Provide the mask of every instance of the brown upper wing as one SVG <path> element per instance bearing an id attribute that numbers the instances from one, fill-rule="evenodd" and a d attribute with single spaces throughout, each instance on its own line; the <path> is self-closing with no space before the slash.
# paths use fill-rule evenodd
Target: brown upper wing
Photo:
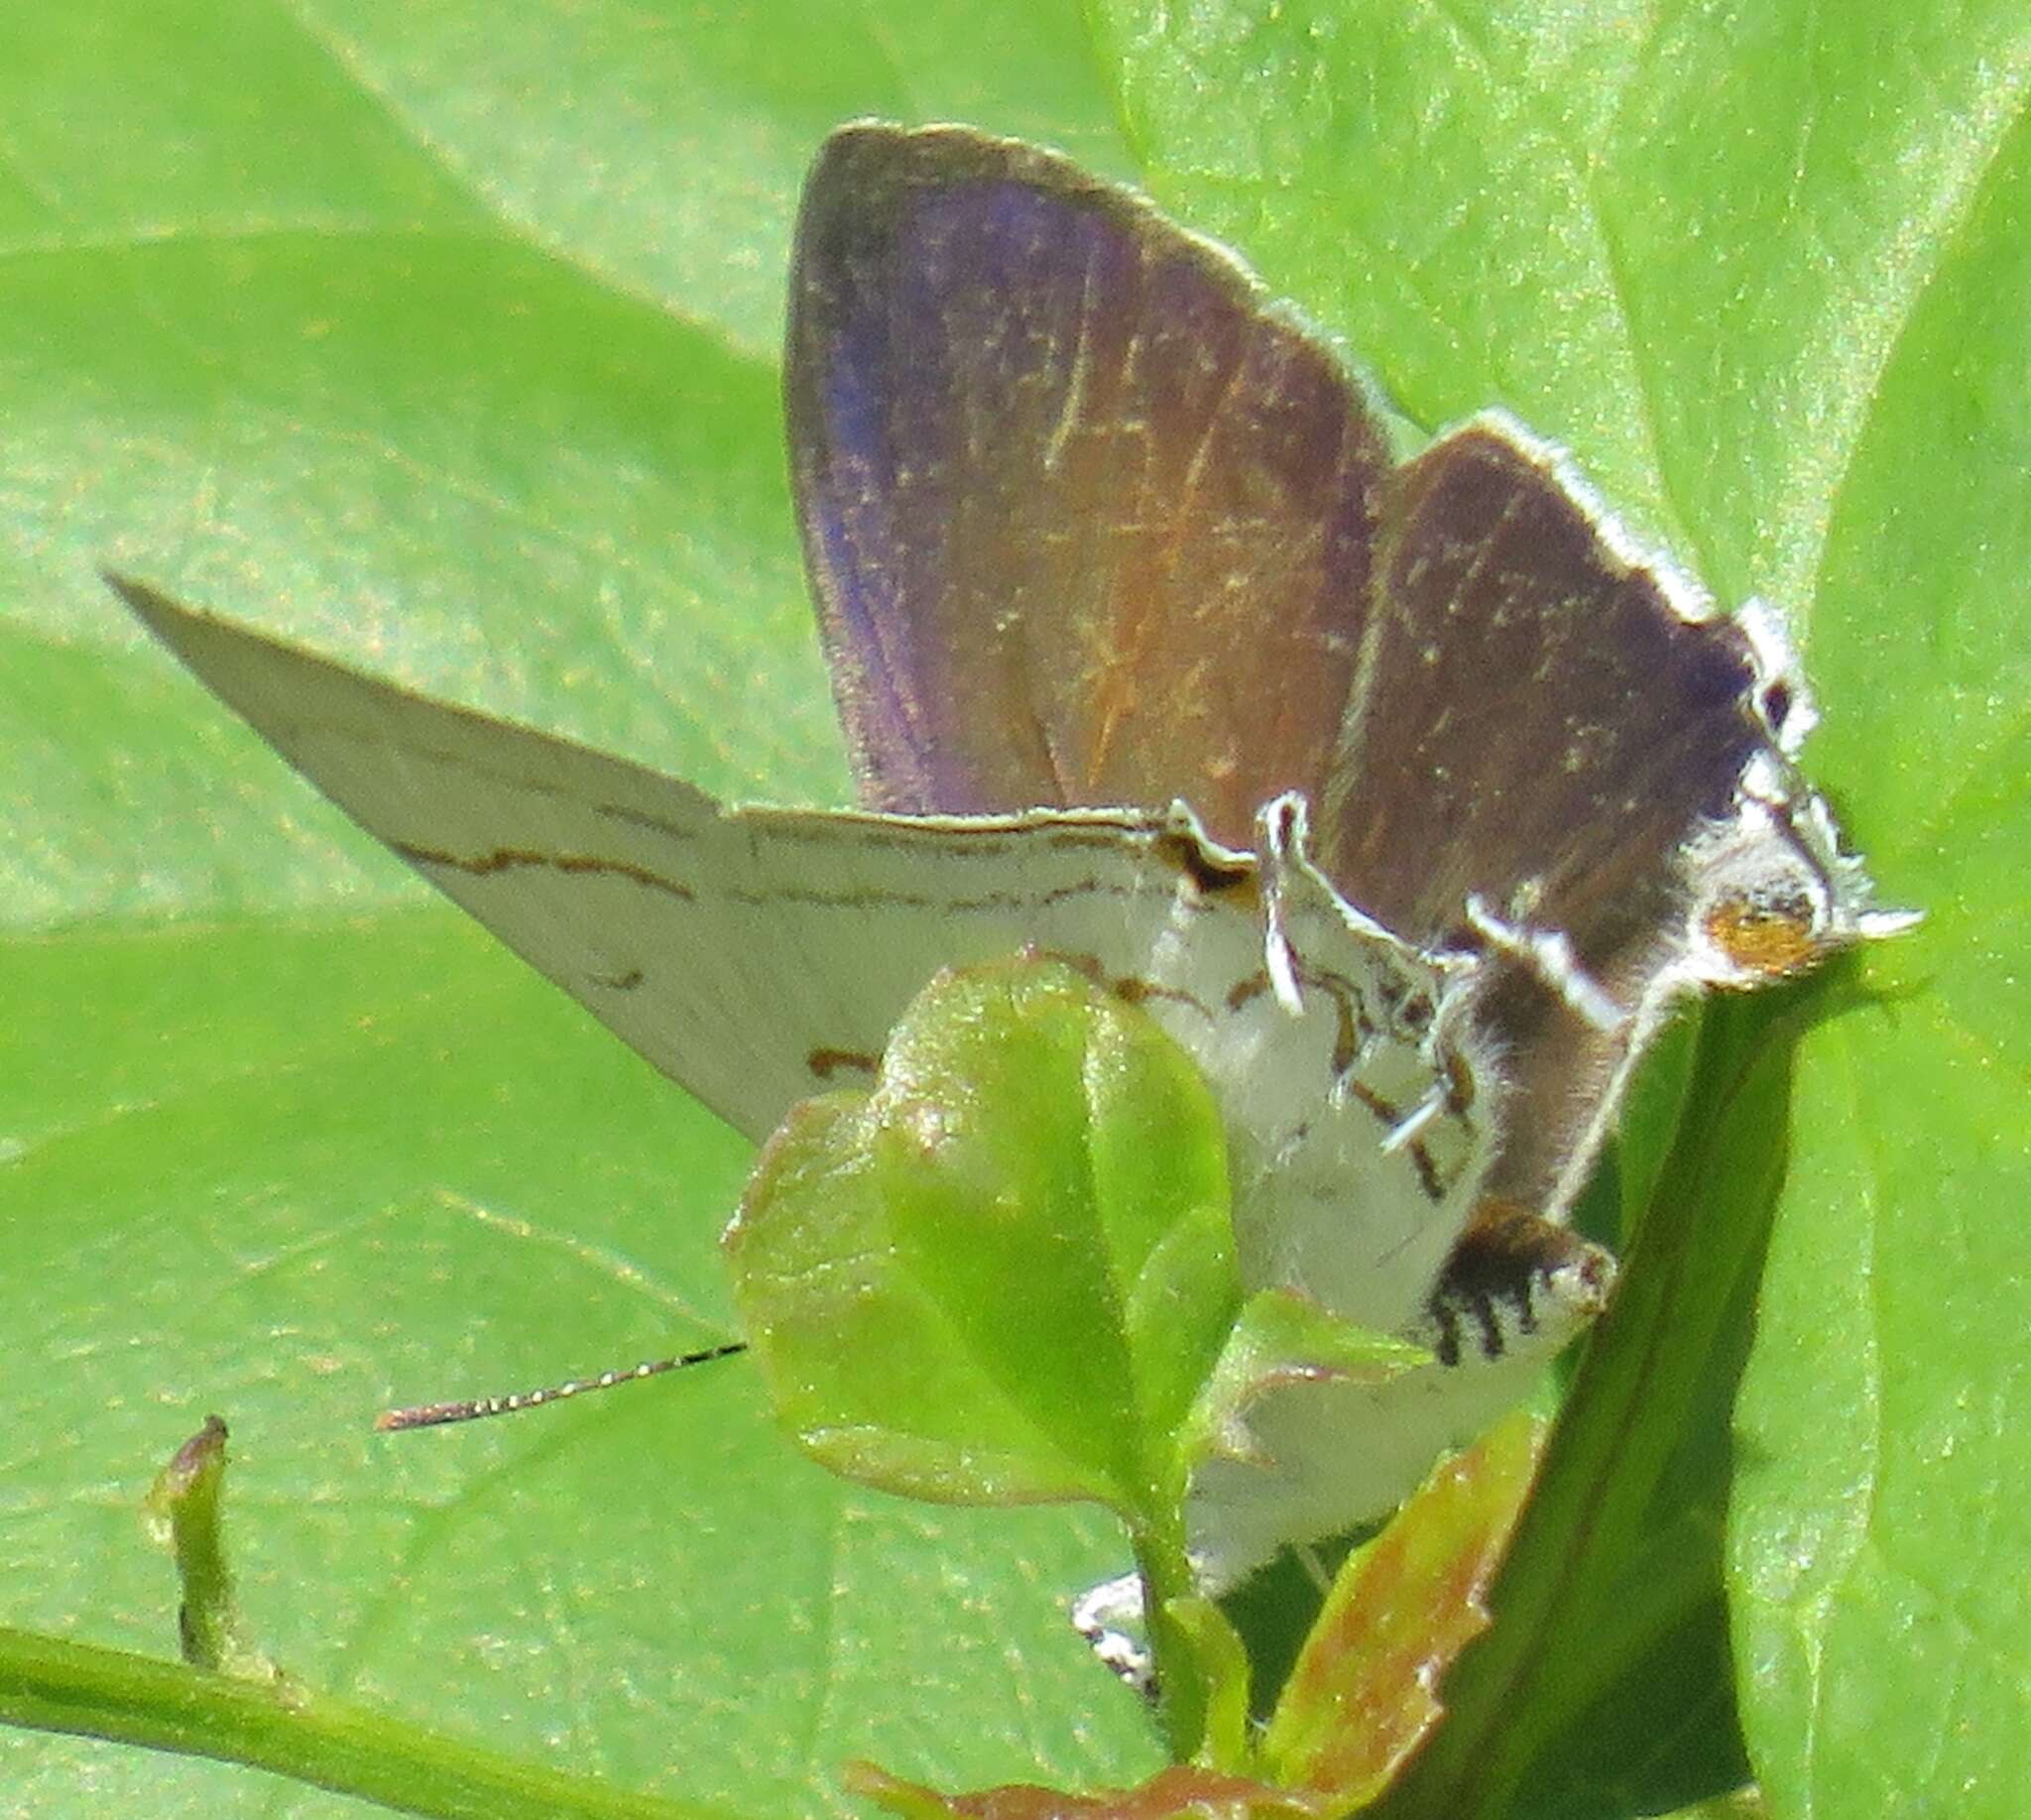
<path id="1" fill-rule="evenodd" d="M 792 283 L 786 382 L 794 486 L 836 690 L 868 805 L 908 812 L 1006 811 L 1044 805 L 1158 804 L 1186 796 L 1220 840 L 1247 845 L 1257 805 L 1285 788 L 1319 793 L 1353 671 L 1387 454 L 1376 419 L 1341 365 L 1306 332 L 1266 310 L 1256 284 L 1228 256 L 1052 155 L 965 130 L 859 126 L 828 142 L 805 190 Z"/>

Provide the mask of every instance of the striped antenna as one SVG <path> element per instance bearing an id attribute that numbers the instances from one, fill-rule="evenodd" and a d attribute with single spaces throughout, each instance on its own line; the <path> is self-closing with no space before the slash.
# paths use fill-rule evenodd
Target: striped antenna
<path id="1" fill-rule="evenodd" d="M 466 1421 L 539 1407 L 548 1403 L 739 1354 L 747 1350 L 746 1342 L 730 1342 L 679 1356 L 638 1364 L 632 1368 L 605 1372 L 592 1379 L 570 1381 L 556 1386 L 528 1392 L 457 1401 L 424 1404 L 384 1411 L 376 1420 L 376 1430 L 388 1432 Z"/>

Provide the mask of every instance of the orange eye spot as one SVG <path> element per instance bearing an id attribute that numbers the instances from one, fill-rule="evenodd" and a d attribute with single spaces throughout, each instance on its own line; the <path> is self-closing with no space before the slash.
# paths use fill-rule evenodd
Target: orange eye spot
<path id="1" fill-rule="evenodd" d="M 1813 939 L 1811 918 L 1801 907 L 1760 905 L 1740 897 L 1718 904 L 1705 917 L 1705 930 L 1710 940 L 1738 967 L 1763 979 L 1781 978 L 1804 970 L 1820 957 L 1821 945 Z"/>

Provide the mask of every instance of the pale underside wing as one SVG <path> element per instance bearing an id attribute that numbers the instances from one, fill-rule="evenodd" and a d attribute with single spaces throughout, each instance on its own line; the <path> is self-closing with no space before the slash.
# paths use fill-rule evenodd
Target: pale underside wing
<path id="1" fill-rule="evenodd" d="M 807 183 L 793 269 L 786 390 L 800 518 L 836 690 L 867 801 L 918 813 L 1188 799 L 1218 838 L 1246 844 L 1254 807 L 1287 788 L 1311 797 L 1321 866 L 1347 899 L 1415 944 L 1495 952 L 1482 1017 L 1513 1060 L 1515 1112 L 1492 1188 L 1526 1205 L 1559 1212 L 1583 1182 L 1630 1067 L 1675 996 L 1708 983 L 1746 984 L 1786 971 L 1864 928 L 1863 886 L 1791 759 L 1813 716 L 1796 664 L 1766 612 L 1721 616 L 1697 588 L 1631 544 L 1547 448 L 1498 414 L 1478 420 L 1392 467 L 1374 403 L 1321 342 L 1273 307 L 1235 259 L 1053 155 L 959 128 L 903 130 L 868 123 L 834 135 Z"/>
<path id="2" fill-rule="evenodd" d="M 1144 1007 L 1206 1069 L 1231 1126 L 1242 1201 L 1314 1197 L 1323 1209 L 1314 1259 L 1302 1234 L 1259 1241 L 1256 1278 L 1330 1283 L 1336 1305 L 1393 1331 L 1410 1323 L 1488 1160 L 1490 1111 L 1452 973 L 1347 911 L 1303 859 L 1300 836 L 1279 840 L 1268 861 L 1212 843 L 1185 810 L 1034 812 L 1017 817 L 926 818 L 726 807 L 679 781 L 565 741 L 425 698 L 118 580 L 128 604 L 191 669 L 334 801 L 650 1060 L 754 1140 L 765 1139 L 798 1099 L 870 1080 L 892 1024 L 933 971 L 1033 949 L 1070 958 Z M 1266 952 L 1272 896 L 1275 935 L 1304 994 L 1298 1012 L 1278 997 Z M 1381 1209 L 1365 1248 L 1349 1248 L 1344 1209 L 1350 1200 Z M 1375 1265 L 1397 1261 L 1415 1287 L 1374 1287 Z"/>
<path id="3" fill-rule="evenodd" d="M 1302 803 L 1288 798 L 1264 809 L 1254 855 L 1213 843 L 1187 811 L 1081 810 L 980 818 L 914 818 L 724 807 L 685 784 L 565 741 L 427 699 L 117 579 L 114 585 L 155 634 L 327 795 L 653 1062 L 753 1138 L 764 1138 L 796 1099 L 869 1079 L 892 1023 L 933 970 L 1033 948 L 1075 960 L 1146 1009 L 1205 1069 L 1229 1131 L 1238 1248 L 1247 1286 L 1298 1286 L 1366 1326 L 1435 1340 L 1431 1289 L 1477 1201 L 1494 1154 L 1498 1083 L 1471 1017 L 1472 966 L 1440 965 L 1351 910 L 1303 856 Z M 1319 1398 L 1317 1386 L 1273 1394 L 1254 1412 L 1280 1443 L 1269 1480 L 1257 1466 L 1211 1473 L 1195 1491 L 1193 1536 L 1210 1583 L 1231 1581 L 1291 1535 L 1319 1533 L 1393 1507 L 1446 1439 L 1466 1435 L 1513 1395 L 1597 1302 L 1601 1279 L 1583 1270 L 1569 1281 L 1526 1281 L 1501 1328 L 1508 1348 L 1462 1348 L 1466 1370 L 1436 1365 L 1386 1388 Z"/>

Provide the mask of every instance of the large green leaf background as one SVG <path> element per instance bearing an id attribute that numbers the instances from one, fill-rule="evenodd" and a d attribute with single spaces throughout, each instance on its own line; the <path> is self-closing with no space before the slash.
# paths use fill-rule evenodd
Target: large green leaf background
<path id="1" fill-rule="evenodd" d="M 1119 1537 L 1091 1517 L 917 1508 L 844 1487 L 790 1453 L 739 1363 L 526 1421 L 386 1440 L 366 1428 L 385 1402 L 518 1386 L 721 1337 L 729 1321 L 713 1242 L 747 1167 L 745 1149 L 355 834 L 129 626 L 92 574 L 102 560 L 436 692 L 595 741 L 734 795 L 842 802 L 848 788 L 809 628 L 782 476 L 774 343 L 799 173 L 826 128 L 851 115 L 962 119 L 1058 143 L 1242 247 L 1430 425 L 1497 401 L 1570 444 L 1604 490 L 1730 600 L 1764 592 L 1790 608 L 1828 716 L 1809 756 L 1890 898 L 1930 916 L 1815 999 L 1789 1086 L 1789 1153 L 1743 1385 L 1727 1545 L 1741 1725 L 1777 1814 L 2016 1814 L 2031 1732 L 2031 1455 L 2023 1438 L 2031 1238 L 2026 1099 L 2026 580 L 2031 571 L 2031 22 L 2008 0 L 1910 8 L 1286 5 L 437 5 L 83 0 L 0 22 L 0 1318 L 8 1438 L 0 1481 L 0 1570 L 10 1622 L 168 1653 L 174 1593 L 135 1514 L 155 1465 L 213 1408 L 233 1424 L 232 1539 L 254 1628 L 305 1679 L 619 1780 L 783 1812 L 837 1805 L 835 1763 L 862 1754 L 921 1780 L 1132 1780 L 1158 1760 L 1144 1720 L 1061 1625 L 1064 1592 L 1121 1564 Z M 0 1800 L 35 1813 L 334 1811 L 344 1804 L 218 1767 L 17 1734 L 0 1738 Z"/>

